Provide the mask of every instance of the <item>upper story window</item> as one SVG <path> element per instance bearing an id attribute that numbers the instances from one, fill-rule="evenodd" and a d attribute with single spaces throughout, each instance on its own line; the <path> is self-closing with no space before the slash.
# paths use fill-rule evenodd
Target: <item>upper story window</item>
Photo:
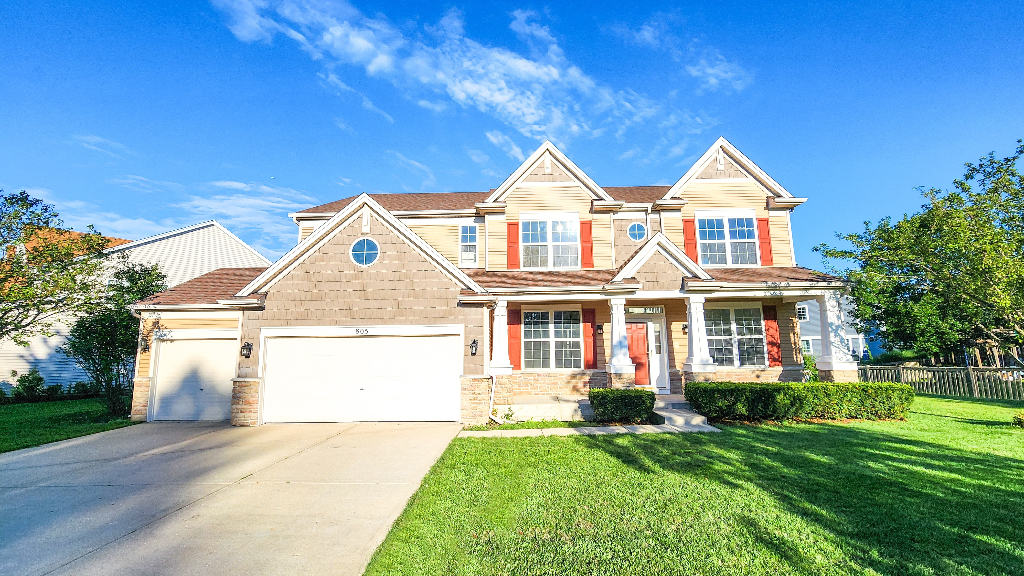
<path id="1" fill-rule="evenodd" d="M 798 321 L 808 321 L 809 317 L 808 311 L 808 307 L 805 305 L 798 305 L 796 308 L 796 314 Z"/>
<path id="2" fill-rule="evenodd" d="M 460 232 L 460 252 L 459 261 L 461 266 L 475 266 L 478 262 L 477 225 L 462 225 Z"/>
<path id="3" fill-rule="evenodd" d="M 628 231 L 628 235 L 632 240 L 637 241 L 641 241 L 645 239 L 647 235 L 647 231 L 646 227 L 643 223 L 635 222 L 629 225 Z"/>
<path id="4" fill-rule="evenodd" d="M 706 329 L 710 354 L 717 365 L 739 367 L 767 365 L 766 346 L 763 320 L 760 308 L 735 308 L 705 309 Z"/>
<path id="5" fill-rule="evenodd" d="M 580 268 L 579 219 L 566 216 L 555 216 L 543 219 L 534 216 L 524 217 L 521 223 L 522 267 L 526 269 L 545 269 Z"/>
<path id="6" fill-rule="evenodd" d="M 754 217 L 712 217 L 710 218 L 698 218 L 698 227 L 701 265 L 758 265 L 757 232 Z"/>

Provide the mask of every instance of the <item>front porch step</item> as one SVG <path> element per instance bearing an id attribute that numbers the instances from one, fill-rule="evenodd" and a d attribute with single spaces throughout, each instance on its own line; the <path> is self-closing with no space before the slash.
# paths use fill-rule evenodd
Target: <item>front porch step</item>
<path id="1" fill-rule="evenodd" d="M 665 424 L 669 424 L 679 426 L 707 426 L 707 420 L 705 416 L 699 414 L 688 408 L 682 409 L 675 409 L 665 408 L 654 410 L 657 414 L 665 418 Z"/>
<path id="2" fill-rule="evenodd" d="M 656 397 L 655 407 L 655 411 L 663 409 L 667 409 L 680 410 L 678 409 L 692 410 L 692 407 L 690 403 L 686 401 L 684 396 L 680 394 L 665 394 Z"/>

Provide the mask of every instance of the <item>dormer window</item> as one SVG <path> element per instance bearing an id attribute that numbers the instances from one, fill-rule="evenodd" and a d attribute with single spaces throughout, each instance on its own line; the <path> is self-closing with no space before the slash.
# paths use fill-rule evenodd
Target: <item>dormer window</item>
<path id="1" fill-rule="evenodd" d="M 724 215 L 697 219 L 701 265 L 716 266 L 743 265 L 759 265 L 757 230 L 755 218 Z"/>
<path id="2" fill-rule="evenodd" d="M 580 265 L 579 223 L 577 215 L 551 215 L 542 217 L 535 215 L 524 215 L 521 224 L 522 268 L 527 269 L 578 269 Z"/>

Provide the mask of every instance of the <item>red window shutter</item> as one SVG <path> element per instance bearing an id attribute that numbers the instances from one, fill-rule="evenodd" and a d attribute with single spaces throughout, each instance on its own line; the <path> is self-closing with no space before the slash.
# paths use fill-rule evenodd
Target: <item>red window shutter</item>
<path id="1" fill-rule="evenodd" d="M 777 310 L 776 306 L 763 306 L 763 312 L 765 327 L 765 334 L 767 345 L 768 362 L 770 367 L 778 367 L 782 366 L 781 336 L 777 315 Z"/>
<path id="2" fill-rule="evenodd" d="M 696 224 L 695 219 L 683 219 L 684 241 L 684 250 L 687 256 L 696 263 L 699 263 L 696 234 Z"/>
<path id="3" fill-rule="evenodd" d="M 773 266 L 773 258 L 769 222 L 769 218 L 757 218 L 761 261 L 761 266 Z"/>
<path id="4" fill-rule="evenodd" d="M 509 222 L 507 225 L 507 269 L 512 270 L 519 269 L 520 258 L 519 257 L 519 222 Z"/>
<path id="5" fill-rule="evenodd" d="M 593 251 L 592 228 L 592 221 L 580 221 L 581 257 L 581 264 L 582 268 L 594 268 Z"/>
<path id="6" fill-rule="evenodd" d="M 584 338 L 583 347 L 583 365 L 584 369 L 596 369 L 595 340 L 596 309 L 582 309 L 583 334 Z"/>
<path id="7" fill-rule="evenodd" d="M 507 314 L 509 357 L 514 370 L 521 370 L 521 310 L 517 309 L 508 309 Z"/>

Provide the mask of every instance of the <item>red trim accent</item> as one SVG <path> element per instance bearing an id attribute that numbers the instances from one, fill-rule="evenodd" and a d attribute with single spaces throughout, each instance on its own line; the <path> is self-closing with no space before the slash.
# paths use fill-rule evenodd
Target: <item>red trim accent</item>
<path id="1" fill-rule="evenodd" d="M 583 353 L 584 369 L 596 369 L 595 340 L 596 309 L 582 309 L 583 334 L 584 338 L 583 346 L 584 348 Z"/>
<path id="2" fill-rule="evenodd" d="M 769 218 L 757 218 L 758 227 L 759 243 L 761 262 L 761 266 L 773 266 L 773 261 L 772 248 L 769 224 Z"/>
<path id="3" fill-rule="evenodd" d="M 592 229 L 592 221 L 580 221 L 581 257 L 581 268 L 594 268 Z"/>
<path id="4" fill-rule="evenodd" d="M 521 360 L 522 356 L 521 349 L 521 309 L 507 309 L 508 338 L 509 354 L 511 364 L 514 370 L 521 370 Z"/>
<path id="5" fill-rule="evenodd" d="M 686 254 L 690 259 L 699 264 L 698 248 L 696 236 L 696 224 L 695 219 L 683 219 L 684 243 L 684 250 Z"/>
<path id="6" fill-rule="evenodd" d="M 768 362 L 770 367 L 778 367 L 782 366 L 781 338 L 776 306 L 762 306 L 765 325 L 765 334 L 767 345 Z"/>
<path id="7" fill-rule="evenodd" d="M 519 253 L 519 222 L 509 222 L 507 225 L 507 263 L 506 268 L 509 270 L 519 269 L 520 260 Z"/>

